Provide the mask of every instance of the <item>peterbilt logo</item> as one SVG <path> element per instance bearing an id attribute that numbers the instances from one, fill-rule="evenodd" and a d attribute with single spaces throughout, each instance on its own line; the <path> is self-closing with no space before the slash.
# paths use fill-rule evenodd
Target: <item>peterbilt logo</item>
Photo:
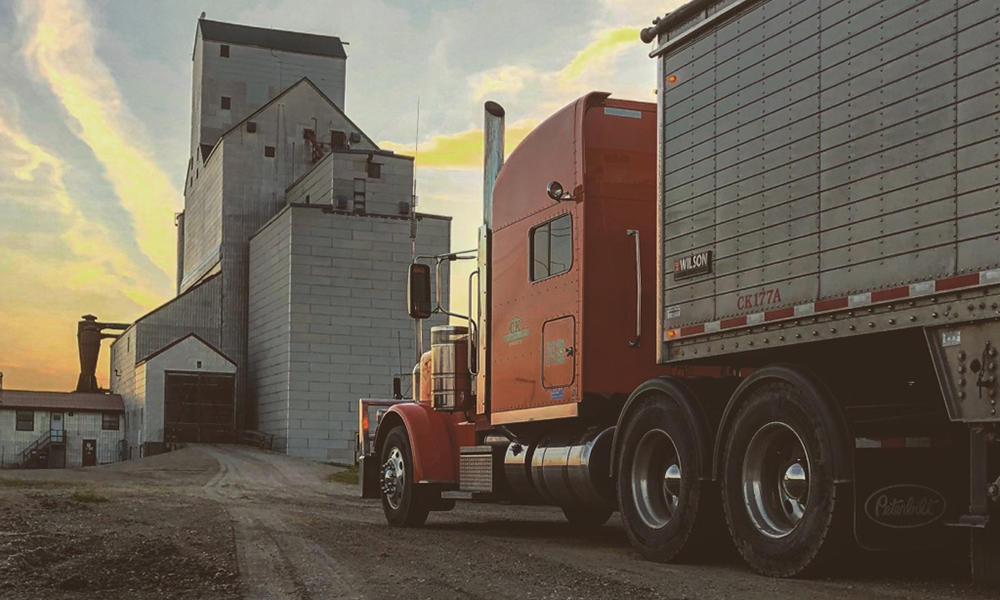
<path id="1" fill-rule="evenodd" d="M 675 259 L 673 276 L 675 281 L 712 272 L 712 251 L 708 250 L 692 254 L 683 258 Z"/>
<path id="2" fill-rule="evenodd" d="M 947 506 L 945 499 L 940 493 L 929 487 L 913 484 L 900 484 L 883 488 L 873 493 L 865 502 L 865 511 L 869 519 L 882 526 L 898 529 L 910 529 L 928 525 L 942 518 Z"/>

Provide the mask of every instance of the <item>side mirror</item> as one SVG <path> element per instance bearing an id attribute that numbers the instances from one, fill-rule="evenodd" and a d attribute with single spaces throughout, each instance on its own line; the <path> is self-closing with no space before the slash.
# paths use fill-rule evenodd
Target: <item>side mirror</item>
<path id="1" fill-rule="evenodd" d="M 551 181 L 547 187 L 547 195 L 553 200 L 557 202 L 564 201 L 572 199 L 572 195 L 565 191 L 562 185 L 557 181 Z"/>
<path id="2" fill-rule="evenodd" d="M 408 279 L 408 291 L 407 302 L 409 317 L 416 319 L 426 319 L 432 315 L 431 292 L 431 270 L 429 265 L 418 263 L 412 263 L 409 268 Z"/>

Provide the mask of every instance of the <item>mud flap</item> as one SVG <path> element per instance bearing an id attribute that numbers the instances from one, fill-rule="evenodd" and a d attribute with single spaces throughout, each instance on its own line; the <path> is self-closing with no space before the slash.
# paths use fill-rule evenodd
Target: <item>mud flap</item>
<path id="1" fill-rule="evenodd" d="M 380 498 L 379 478 L 380 468 L 377 457 L 373 454 L 369 454 L 361 457 L 359 460 L 359 478 L 361 497 L 375 499 Z"/>
<path id="2" fill-rule="evenodd" d="M 855 461 L 855 536 L 860 546 L 868 550 L 893 550 L 933 548 L 948 544 L 958 547 L 963 533 L 944 525 L 955 520 L 964 513 L 966 501 L 962 493 L 968 486 L 961 457 L 954 447 L 930 447 L 937 443 L 929 438 L 890 438 L 875 440 L 856 439 Z"/>
<path id="3" fill-rule="evenodd" d="M 994 487 L 1000 485 L 1000 478 L 995 479 L 1000 471 L 1000 446 L 995 435 L 990 432 L 974 429 L 970 434 L 970 480 L 969 484 L 970 498 L 969 514 L 962 518 L 970 529 L 971 539 L 972 578 L 975 584 L 993 586 L 1000 585 L 1000 504 L 997 500 L 1000 495 Z"/>

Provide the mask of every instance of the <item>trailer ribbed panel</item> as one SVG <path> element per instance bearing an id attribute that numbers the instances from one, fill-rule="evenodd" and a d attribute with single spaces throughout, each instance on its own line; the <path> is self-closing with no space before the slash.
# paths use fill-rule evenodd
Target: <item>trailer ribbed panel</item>
<path id="1" fill-rule="evenodd" d="M 993 1 L 768 0 L 751 4 L 730 18 L 687 31 L 685 44 L 664 52 L 662 185 L 664 329 L 685 328 L 816 303 L 884 290 L 994 268 L 1000 256 L 992 249 L 1000 238 L 1000 166 L 1000 7 Z M 714 266 L 710 274 L 674 281 L 674 262 L 706 249 L 713 252 Z"/>

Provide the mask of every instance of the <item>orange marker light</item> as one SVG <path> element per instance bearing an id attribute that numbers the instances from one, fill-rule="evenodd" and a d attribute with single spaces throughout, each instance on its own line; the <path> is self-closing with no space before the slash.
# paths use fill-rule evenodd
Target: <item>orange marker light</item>
<path id="1" fill-rule="evenodd" d="M 362 428 L 365 432 L 369 430 L 369 415 L 367 413 L 362 416 Z"/>
<path id="2" fill-rule="evenodd" d="M 670 330 L 667 332 L 667 336 L 670 340 L 671 339 L 675 338 L 677 334 L 677 330 Z"/>
<path id="3" fill-rule="evenodd" d="M 674 75 L 669 75 L 667 78 L 667 82 L 670 83 L 674 83 L 677 81 L 677 77 Z"/>

